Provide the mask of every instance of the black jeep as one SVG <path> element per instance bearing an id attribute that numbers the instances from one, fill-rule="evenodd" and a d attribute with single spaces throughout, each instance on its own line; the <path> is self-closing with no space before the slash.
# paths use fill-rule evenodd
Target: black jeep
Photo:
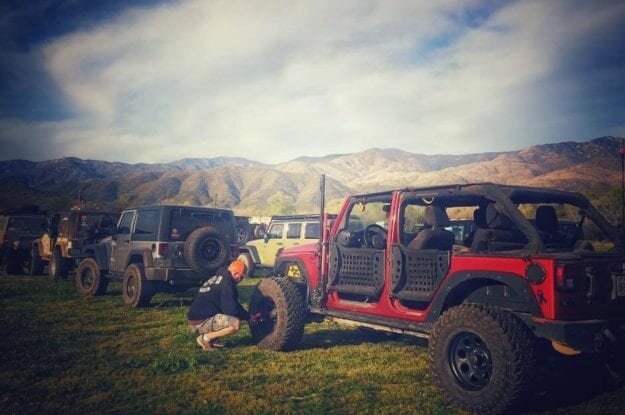
<path id="1" fill-rule="evenodd" d="M 114 235 L 84 249 L 89 257 L 80 262 L 77 269 L 75 280 L 78 291 L 86 296 L 102 295 L 106 290 L 109 280 L 122 280 L 122 296 L 125 303 L 135 307 L 147 306 L 155 292 L 179 292 L 200 284 L 208 278 L 219 268 L 238 255 L 234 216 L 231 210 L 186 206 L 154 205 L 128 209 L 122 212 Z"/>

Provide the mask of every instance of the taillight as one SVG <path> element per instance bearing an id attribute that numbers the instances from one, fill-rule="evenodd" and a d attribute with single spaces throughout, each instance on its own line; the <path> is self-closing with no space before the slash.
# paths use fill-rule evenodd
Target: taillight
<path id="1" fill-rule="evenodd" d="M 166 257 L 168 254 L 168 244 L 166 243 L 159 243 L 158 246 L 157 252 L 159 256 L 164 257 Z"/>
<path id="2" fill-rule="evenodd" d="M 571 267 L 567 267 L 562 264 L 557 264 L 555 271 L 557 289 L 561 291 L 574 291 L 578 289 L 576 282 L 576 276 L 574 271 L 575 269 Z"/>

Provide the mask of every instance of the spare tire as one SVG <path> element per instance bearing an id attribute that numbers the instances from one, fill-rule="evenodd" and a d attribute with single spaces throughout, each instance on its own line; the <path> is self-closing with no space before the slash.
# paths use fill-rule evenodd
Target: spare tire
<path id="1" fill-rule="evenodd" d="M 253 234 L 256 239 L 262 239 L 266 233 L 266 226 L 263 224 L 258 224 L 254 229 Z"/>
<path id="2" fill-rule="evenodd" d="M 185 243 L 184 250 L 184 256 L 187 263 L 194 271 L 204 276 L 209 276 L 219 268 L 225 265 L 231 256 L 230 247 L 229 245 L 220 234 L 211 228 L 198 228 L 190 234 Z"/>
<path id="3" fill-rule="evenodd" d="M 248 228 L 246 224 L 237 224 L 235 228 L 236 228 L 236 232 L 237 244 L 242 245 L 246 243 L 244 242 L 247 242 L 249 238 L 248 233 Z"/>
<path id="4" fill-rule="evenodd" d="M 306 313 L 306 305 L 299 289 L 293 282 L 284 278 L 272 277 L 261 281 L 256 287 L 250 299 L 249 311 L 251 315 L 258 313 L 262 314 L 262 319 L 250 325 L 251 332 L 253 340 L 259 348 L 264 349 L 285 351 L 295 349 L 303 335 Z M 271 316 L 272 311 L 275 317 Z"/>

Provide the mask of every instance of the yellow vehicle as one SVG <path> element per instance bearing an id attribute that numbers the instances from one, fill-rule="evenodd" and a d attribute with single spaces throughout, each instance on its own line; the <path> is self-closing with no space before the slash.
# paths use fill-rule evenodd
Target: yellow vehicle
<path id="1" fill-rule="evenodd" d="M 82 248 L 87 245 L 93 244 L 113 234 L 119 215 L 115 213 L 98 211 L 73 210 L 54 215 L 50 222 L 50 229 L 40 237 L 33 241 L 31 249 L 31 260 L 30 275 L 41 275 L 47 262 L 48 266 L 48 273 L 56 279 L 65 278 L 69 272 L 74 266 L 76 261 L 86 256 Z"/>
<path id="2" fill-rule="evenodd" d="M 295 215 L 273 216 L 266 232 L 262 234 L 260 239 L 249 241 L 244 245 L 240 247 L 240 252 L 239 259 L 243 261 L 247 267 L 247 276 L 253 276 L 257 268 L 273 268 L 275 263 L 275 259 L 282 249 L 295 246 L 307 244 L 317 243 L 320 235 L 320 223 L 318 214 L 312 214 L 308 215 Z"/>

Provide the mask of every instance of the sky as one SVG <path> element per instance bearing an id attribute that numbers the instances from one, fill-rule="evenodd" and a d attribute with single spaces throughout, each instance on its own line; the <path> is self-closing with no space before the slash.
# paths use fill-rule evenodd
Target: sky
<path id="1" fill-rule="evenodd" d="M 0 4 L 0 159 L 48 160 L 67 156 L 121 162 L 168 162 L 184 158 L 236 156 L 273 164 L 301 157 L 356 152 L 371 148 L 395 148 L 419 154 L 459 154 L 517 150 L 531 145 L 569 141 L 583 141 L 606 135 L 625 136 L 625 1 L 546 0 L 542 1 L 418 0 L 343 0 L 339 1 L 223 0 L 110 0 L 103 2 L 83 0 L 11 0 Z"/>

